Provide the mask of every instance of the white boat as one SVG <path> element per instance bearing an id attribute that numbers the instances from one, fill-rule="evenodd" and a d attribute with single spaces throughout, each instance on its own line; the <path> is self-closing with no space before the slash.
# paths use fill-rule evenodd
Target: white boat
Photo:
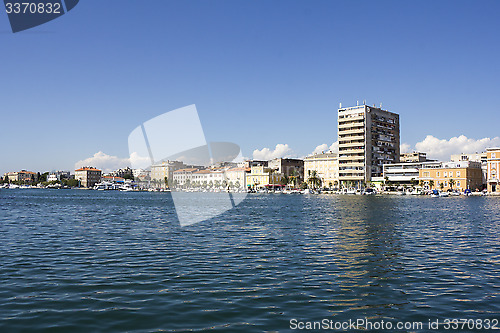
<path id="1" fill-rule="evenodd" d="M 447 192 L 440 192 L 439 195 L 439 197 L 449 197 L 449 193 Z"/>

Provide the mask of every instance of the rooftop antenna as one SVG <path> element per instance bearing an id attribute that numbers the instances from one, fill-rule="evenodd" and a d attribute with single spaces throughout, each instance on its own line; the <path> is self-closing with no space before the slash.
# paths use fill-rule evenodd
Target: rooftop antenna
<path id="1" fill-rule="evenodd" d="M 342 103 L 339 103 L 339 109 L 343 108 L 342 107 Z"/>
<path id="2" fill-rule="evenodd" d="M 366 100 L 363 100 L 363 105 L 366 105 Z"/>
<path id="3" fill-rule="evenodd" d="M 357 106 L 359 106 L 359 100 L 357 100 Z"/>

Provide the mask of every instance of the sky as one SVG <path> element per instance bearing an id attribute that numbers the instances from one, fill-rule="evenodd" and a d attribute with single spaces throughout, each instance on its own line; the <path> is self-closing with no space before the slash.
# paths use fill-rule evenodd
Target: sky
<path id="1" fill-rule="evenodd" d="M 25 169 L 33 171 L 74 170 L 76 164 L 92 165 L 109 169 L 128 163 L 128 136 L 135 127 L 160 114 L 192 104 L 196 105 L 207 140 L 237 142 L 246 158 L 267 158 L 285 156 L 302 157 L 312 152 L 335 147 L 338 106 L 353 106 L 364 100 L 400 115 L 403 150 L 424 150 L 433 158 L 446 159 L 451 153 L 474 152 L 490 146 L 500 146 L 499 113 L 496 98 L 500 84 L 500 26 L 498 1 L 320 1 L 296 1 L 290 0 L 250 1 L 84 0 L 65 15 L 38 27 L 12 34 L 6 12 L 0 13 L 0 104 L 0 173 Z"/>

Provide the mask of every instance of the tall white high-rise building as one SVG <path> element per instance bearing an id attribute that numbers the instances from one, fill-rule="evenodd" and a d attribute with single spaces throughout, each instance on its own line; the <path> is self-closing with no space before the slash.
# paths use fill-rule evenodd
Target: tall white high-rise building
<path id="1" fill-rule="evenodd" d="M 363 105 L 338 109 L 338 132 L 339 150 L 338 154 L 339 180 L 343 187 L 352 187 L 361 188 L 374 177 L 383 177 L 383 164 L 399 163 L 400 157 L 400 134 L 399 115 L 382 109 L 363 104 Z"/>

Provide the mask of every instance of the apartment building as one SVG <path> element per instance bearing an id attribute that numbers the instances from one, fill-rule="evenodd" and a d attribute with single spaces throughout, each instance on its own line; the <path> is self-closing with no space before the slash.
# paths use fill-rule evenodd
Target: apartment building
<path id="1" fill-rule="evenodd" d="M 298 178 L 299 183 L 304 180 L 304 161 L 300 159 L 284 158 L 278 158 L 268 161 L 268 167 L 288 177 L 296 175 Z"/>
<path id="2" fill-rule="evenodd" d="M 383 164 L 399 163 L 400 159 L 400 134 L 399 115 L 385 110 L 363 104 L 365 105 L 338 109 L 338 128 L 339 154 L 338 158 L 339 170 L 339 181 L 343 187 L 352 187 L 361 188 L 374 177 L 383 177 Z"/>
<path id="3" fill-rule="evenodd" d="M 266 166 L 261 165 L 257 166 L 252 166 L 250 172 L 246 177 L 246 181 L 247 187 L 258 188 L 267 187 L 273 185 L 280 185 L 280 181 L 283 176 L 283 174 L 275 172 L 274 170 Z"/>
<path id="4" fill-rule="evenodd" d="M 225 178 L 227 182 L 227 184 L 230 188 L 234 188 L 245 189 L 246 187 L 246 178 L 247 174 L 251 171 L 251 168 L 246 168 L 234 167 L 236 168 L 231 168 L 225 171 Z"/>
<path id="5" fill-rule="evenodd" d="M 488 178 L 487 175 L 487 155 L 486 151 L 481 153 L 457 154 L 451 155 L 451 156 L 450 160 L 455 162 L 464 161 L 469 161 L 480 162 L 481 164 L 483 180 L 482 179 L 483 184 L 486 184 Z"/>
<path id="6" fill-rule="evenodd" d="M 307 175 L 312 171 L 316 171 L 319 178 L 321 178 L 324 187 L 337 187 L 339 183 L 338 168 L 338 153 L 328 152 L 326 153 L 316 154 L 309 156 L 304 159 L 304 174 Z"/>
<path id="7" fill-rule="evenodd" d="M 499 169 L 500 171 L 500 148 L 488 148 L 486 154 L 487 152 L 487 190 L 491 193 L 500 194 Z"/>
<path id="8" fill-rule="evenodd" d="M 192 181 L 193 177 L 193 173 L 194 173 L 200 170 L 196 168 L 183 168 L 185 169 L 181 169 L 174 171 L 173 172 L 173 186 L 178 187 L 188 186 L 189 187 Z"/>
<path id="9" fill-rule="evenodd" d="M 13 181 L 18 182 L 33 182 L 38 180 L 38 174 L 36 173 L 24 170 L 22 170 L 18 172 L 9 172 L 3 175 L 8 178 L 11 183 Z"/>
<path id="10" fill-rule="evenodd" d="M 215 169 L 210 169 L 200 170 L 192 173 L 191 178 L 191 184 L 194 186 L 212 187 L 219 188 L 223 185 L 225 179 L 224 174 L 224 169 L 220 168 Z"/>
<path id="11" fill-rule="evenodd" d="M 427 159 L 427 154 L 422 152 L 412 152 L 410 153 L 404 153 L 400 154 L 400 162 L 403 163 L 414 163 L 421 162 L 434 161 L 432 160 Z"/>
<path id="12" fill-rule="evenodd" d="M 79 181 L 80 182 L 80 186 L 87 188 L 92 188 L 95 184 L 100 182 L 101 180 L 102 171 L 93 167 L 82 167 L 82 168 L 75 170 L 75 179 Z"/>
<path id="13" fill-rule="evenodd" d="M 160 184 L 164 187 L 168 187 L 174 181 L 173 175 L 174 171 L 181 169 L 186 167 L 183 162 L 177 161 L 162 161 L 161 163 L 155 164 L 151 166 L 150 178 L 153 183 Z M 165 184 L 165 180 L 166 176 L 168 180 L 168 184 Z"/>
<path id="14" fill-rule="evenodd" d="M 423 181 L 426 188 L 433 189 L 440 189 L 444 190 L 455 189 L 461 191 L 468 189 L 472 191 L 481 190 L 483 185 L 482 178 L 481 163 L 472 161 L 461 161 L 457 162 L 445 162 L 438 165 L 430 165 L 419 169 L 419 179 Z M 433 186 L 431 186 L 431 180 L 434 182 Z"/>
<path id="15" fill-rule="evenodd" d="M 386 180 L 399 184 L 411 185 L 413 181 L 418 181 L 420 178 L 420 169 L 425 168 L 440 168 L 443 162 L 411 162 L 413 163 L 405 162 L 407 163 L 384 164 L 383 169 L 383 178 L 378 181 L 382 183 Z"/>
<path id="16" fill-rule="evenodd" d="M 69 179 L 70 177 L 70 172 L 68 171 L 51 171 L 47 176 L 47 181 L 50 182 L 55 181 L 59 181 L 62 179 Z"/>

